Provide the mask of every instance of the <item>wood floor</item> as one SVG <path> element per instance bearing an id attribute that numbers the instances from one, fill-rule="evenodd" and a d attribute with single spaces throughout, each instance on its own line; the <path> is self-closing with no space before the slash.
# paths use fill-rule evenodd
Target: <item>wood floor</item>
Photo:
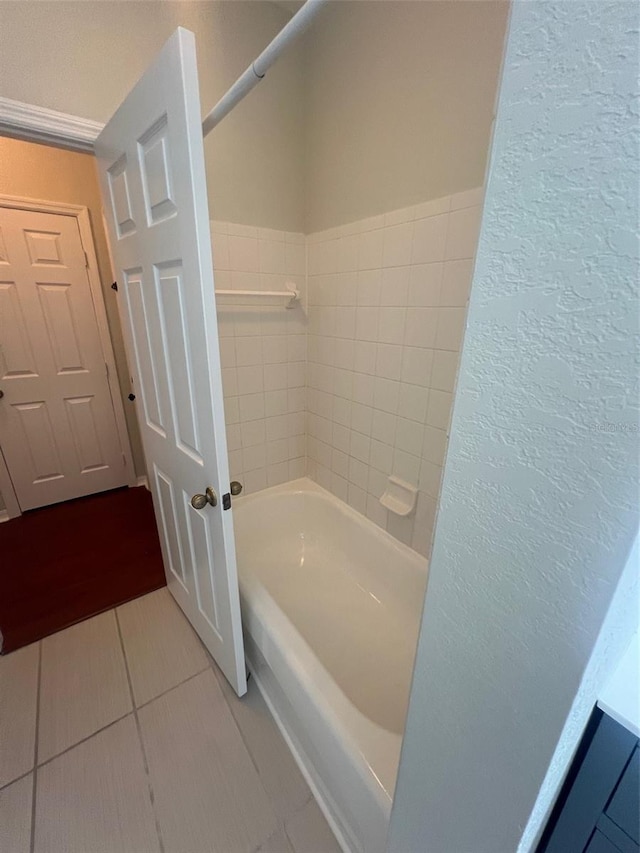
<path id="1" fill-rule="evenodd" d="M 0 629 L 3 638 L 1 652 L 5 654 L 165 585 L 164 571 L 150 493 L 144 487 L 120 489 L 28 512 L 19 518 L 0 524 Z"/>

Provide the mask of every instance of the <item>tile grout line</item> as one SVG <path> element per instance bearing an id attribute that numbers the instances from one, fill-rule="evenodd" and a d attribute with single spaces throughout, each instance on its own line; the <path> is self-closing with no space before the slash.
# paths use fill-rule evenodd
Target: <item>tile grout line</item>
<path id="1" fill-rule="evenodd" d="M 148 762 L 135 700 L 132 682 L 124 641 L 117 611 L 114 607 L 114 613 L 123 656 L 133 710 L 133 715 L 135 723 L 142 755 L 144 768 L 147 778 L 148 791 L 153 814 L 160 852 L 164 853 L 165 848 L 155 802 L 155 795 L 150 775 Z"/>
<path id="2" fill-rule="evenodd" d="M 281 819 L 276 810 L 271 797 L 264 784 L 260 770 L 254 758 L 253 753 L 248 744 L 241 727 L 238 722 L 216 672 L 218 667 L 215 661 L 206 648 L 205 650 L 209 660 L 209 667 L 216 682 L 232 720 L 240 736 L 241 741 L 248 755 L 256 773 L 257 778 L 276 819 L 276 829 L 265 838 L 261 839 L 257 846 L 251 853 L 260 853 L 260 850 L 268 840 L 281 829 L 285 832 L 284 820 Z"/>
<path id="3" fill-rule="evenodd" d="M 228 711 L 239 734 L 246 751 L 255 770 L 259 781 L 268 801 L 272 807 L 278 824 L 281 823 L 273 805 L 269 793 L 265 788 L 259 768 L 255 760 L 252 752 L 233 711 L 217 675 L 214 666 L 218 668 L 211 656 L 209 667 L 221 693 Z M 257 849 L 271 836 L 262 840 Z"/>
<path id="4" fill-rule="evenodd" d="M 41 762 L 37 767 L 40 769 L 46 766 L 55 760 L 68 753 L 77 747 L 85 743 L 92 738 L 104 732 L 111 727 L 125 719 L 133 713 L 129 710 L 128 712 L 111 721 L 80 740 L 72 744 L 61 751 Z"/>
<path id="5" fill-rule="evenodd" d="M 0 786 L 0 794 L 4 791 L 9 787 L 15 783 L 23 780 L 33 772 L 33 767 L 18 776 L 5 783 Z"/>
<path id="6" fill-rule="evenodd" d="M 117 613 L 116 617 L 129 685 L 136 723 L 142 748 L 145 770 L 149 776 L 148 765 L 137 712 L 151 703 L 206 672 L 210 670 L 219 689 L 232 721 L 236 728 L 245 749 L 255 770 L 259 782 L 273 810 L 276 821 L 276 830 L 260 842 L 252 853 L 259 853 L 260 848 L 280 829 L 285 832 L 284 820 L 281 820 L 277 814 L 262 780 L 262 776 L 240 726 L 235 716 L 216 673 L 218 666 L 199 636 L 194 632 L 195 637 L 205 654 L 207 662 L 205 667 L 155 696 L 136 706 L 123 636 Z M 160 827 L 156 816 L 156 825 L 162 850 L 164 850 Z M 152 785 L 149 777 L 149 784 L 152 805 L 155 813 L 155 805 Z M 301 808 L 305 807 L 312 795 L 309 791 L 309 797 Z"/>
<path id="7" fill-rule="evenodd" d="M 185 684 L 189 681 L 206 672 L 209 667 L 207 665 L 197 672 L 190 675 L 168 688 L 159 693 L 151 698 L 146 700 L 139 705 L 135 706 L 136 710 L 140 710 L 146 707 L 153 702 L 169 693 L 175 689 Z"/>
<path id="8" fill-rule="evenodd" d="M 295 853 L 297 853 L 297 850 L 292 840 L 287 831 L 286 825 L 284 826 L 283 827 L 283 832 L 285 836 L 285 838 L 294 852 Z"/>
<path id="9" fill-rule="evenodd" d="M 129 711 L 113 720 L 52 756 L 41 762 L 38 766 L 40 768 L 47 766 L 48 764 L 86 742 L 95 736 L 101 734 L 111 727 L 125 719 L 129 716 L 134 716 L 134 709 Z M 206 671 L 208 667 L 191 676 L 143 703 L 138 709 L 143 708 L 157 699 L 163 696 L 192 679 Z M 8 783 L 0 787 L 0 791 L 17 781 L 24 778 L 34 771 L 30 770 Z"/>
<path id="10" fill-rule="evenodd" d="M 286 822 L 290 820 L 307 806 L 310 800 L 313 799 L 313 794 L 309 788 L 307 798 L 304 803 L 289 816 L 286 820 L 279 816 L 272 801 L 271 797 L 264 784 L 260 770 L 254 758 L 253 753 L 243 733 L 242 728 L 237 720 L 230 703 L 219 680 L 216 670 L 219 669 L 218 665 L 205 647 L 206 653 L 209 659 L 209 666 L 218 685 L 233 721 L 240 735 L 242 741 L 253 765 L 261 785 L 272 808 L 276 817 L 277 829 L 270 835 L 261 841 L 253 853 L 259 853 L 261 847 L 281 828 L 289 842 L 290 840 L 286 832 Z M 271 711 L 267 708 L 270 719 L 275 724 Z M 289 750 L 285 742 L 285 746 L 288 752 Z M 281 737 L 279 731 L 277 736 Z"/>
<path id="11" fill-rule="evenodd" d="M 38 643 L 37 689 L 36 690 L 36 709 L 34 741 L 32 796 L 31 821 L 30 842 L 30 853 L 34 853 L 35 845 L 36 812 L 37 798 L 38 755 L 39 741 L 40 706 L 42 665 L 42 639 Z"/>

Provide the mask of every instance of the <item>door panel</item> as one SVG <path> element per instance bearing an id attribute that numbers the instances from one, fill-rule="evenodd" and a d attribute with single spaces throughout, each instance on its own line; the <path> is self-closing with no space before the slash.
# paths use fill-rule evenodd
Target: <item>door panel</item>
<path id="1" fill-rule="evenodd" d="M 30 345 L 25 318 L 19 299 L 15 282 L 0 282 L 0 317 L 4 318 L 0 348 L 0 375 L 5 378 L 35 377 L 37 374 L 35 368 L 35 359 Z"/>
<path id="2" fill-rule="evenodd" d="M 184 510 L 190 535 L 191 553 L 192 563 L 196 565 L 206 559 L 208 553 L 212 550 L 211 533 L 209 526 L 205 523 L 201 514 L 191 506 L 188 495 L 184 492 Z M 219 636 L 220 632 L 217 604 L 220 596 L 216 594 L 215 587 L 216 575 L 200 576 L 196 574 L 195 579 L 198 610 L 212 630 Z"/>
<path id="3" fill-rule="evenodd" d="M 55 232 L 46 232 L 31 230 L 25 230 L 24 234 L 32 266 L 65 266 L 62 254 L 62 248 L 60 244 L 60 234 Z"/>
<path id="4" fill-rule="evenodd" d="M 172 191 L 171 162 L 168 152 L 168 141 L 167 137 L 168 119 L 166 113 L 151 130 L 144 134 L 140 142 L 140 150 L 141 175 L 144 197 L 147 226 L 152 226 L 176 214 L 177 210 Z"/>
<path id="5" fill-rule="evenodd" d="M 4 395 L 0 400 L 0 442 L 21 509 L 25 510 L 125 485 L 128 477 L 117 428 L 96 317 L 86 267 L 86 260 L 76 217 L 0 206 L 0 225 L 3 241 L 3 261 L 0 265 L 0 385 Z"/>
<path id="6" fill-rule="evenodd" d="M 136 398 L 169 589 L 239 695 L 247 691 L 231 511 L 222 511 L 222 494 L 229 491 L 229 482 L 203 150 L 194 41 L 192 33 L 178 29 L 103 131 L 96 144 L 105 210 L 120 287 L 118 295 L 136 390 Z M 202 493 L 210 486 L 219 496 L 218 505 L 195 510 L 189 501 L 194 493 Z"/>
<path id="7" fill-rule="evenodd" d="M 182 551 L 182 540 L 180 536 L 180 523 L 177 517 L 176 506 L 176 497 L 172 482 L 154 464 L 155 479 L 158 492 L 159 506 L 161 517 L 160 533 L 164 543 L 164 550 L 168 559 L 168 568 L 183 587 L 187 595 L 189 591 L 185 582 L 184 572 L 185 568 L 185 561 Z"/>
<path id="8" fill-rule="evenodd" d="M 65 399 L 65 403 L 75 448 L 80 464 L 81 473 L 86 474 L 96 470 L 107 468 L 95 415 L 94 404 L 94 395 L 86 396 Z"/>
<path id="9" fill-rule="evenodd" d="M 80 344 L 76 331 L 78 323 L 78 318 L 74 318 L 70 295 L 70 284 L 50 284 L 38 283 L 37 287 L 40 304 L 43 312 L 54 358 L 54 362 L 58 374 L 86 372 L 85 361 L 80 351 Z"/>
<path id="10" fill-rule="evenodd" d="M 8 255 L 4 238 L 3 229 L 1 222 L 0 224 L 0 266 L 7 265 L 9 264 Z"/>
<path id="11" fill-rule="evenodd" d="M 19 417 L 19 430 L 16 435 L 21 438 L 24 452 L 30 466 L 30 479 L 35 484 L 64 477 L 60 451 L 55 438 L 46 401 L 21 404 L 12 404 Z"/>
<path id="12" fill-rule="evenodd" d="M 142 269 L 123 271 L 125 309 L 132 327 L 142 331 L 132 341 L 133 355 L 138 374 L 146 377 L 145 382 L 138 384 L 143 403 L 144 424 L 157 432 L 162 438 L 166 438 L 165 416 L 160 404 L 159 377 L 165 375 L 163 357 L 159 366 L 156 365 L 152 348 L 152 338 L 159 326 L 155 302 L 150 305 L 152 316 L 148 316 L 142 283 Z"/>
<path id="13" fill-rule="evenodd" d="M 174 266 L 163 270 L 155 269 L 156 283 L 156 291 L 159 307 L 162 347 L 166 357 L 166 375 L 173 422 L 173 428 L 177 447 L 201 466 L 203 462 L 201 442 L 199 437 L 194 386 L 196 382 L 193 365 L 193 356 L 187 330 L 184 300 L 184 289 L 181 268 Z"/>

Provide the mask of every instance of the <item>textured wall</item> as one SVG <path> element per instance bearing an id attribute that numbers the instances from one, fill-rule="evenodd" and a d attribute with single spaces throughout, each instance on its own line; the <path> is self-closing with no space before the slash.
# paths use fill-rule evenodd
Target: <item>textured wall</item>
<path id="1" fill-rule="evenodd" d="M 603 690 L 629 644 L 629 639 L 640 627 L 639 595 L 640 577 L 639 569 L 640 559 L 639 540 L 636 538 L 606 617 L 586 668 L 540 790 L 518 848 L 518 853 L 527 853 L 532 850 L 544 827 L 595 704 L 602 696 Z"/>
<path id="2" fill-rule="evenodd" d="M 577 693 L 637 528 L 637 368 L 632 336 L 637 330 L 638 118 L 632 103 L 636 88 L 638 5 L 633 3 L 516 1 L 513 8 L 484 211 L 410 705 L 390 834 L 390 851 L 443 850 L 510 853 L 517 849 Z"/>

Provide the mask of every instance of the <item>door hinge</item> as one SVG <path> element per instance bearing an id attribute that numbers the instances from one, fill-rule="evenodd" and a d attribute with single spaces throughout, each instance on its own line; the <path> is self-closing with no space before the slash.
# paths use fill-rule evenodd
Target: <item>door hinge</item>
<path id="1" fill-rule="evenodd" d="M 229 510 L 231 507 L 231 497 L 230 493 L 225 493 L 222 498 L 223 511 L 224 510 Z"/>
<path id="2" fill-rule="evenodd" d="M 88 268 L 89 268 L 89 261 L 88 257 L 87 252 L 83 250 L 84 254 L 85 262 L 85 267 Z"/>
<path id="3" fill-rule="evenodd" d="M 105 371 L 107 379 L 109 380 L 109 367 L 107 362 L 105 362 Z"/>
<path id="4" fill-rule="evenodd" d="M 117 292 L 118 290 L 118 286 L 117 281 L 114 281 L 111 285 L 111 289 Z"/>

